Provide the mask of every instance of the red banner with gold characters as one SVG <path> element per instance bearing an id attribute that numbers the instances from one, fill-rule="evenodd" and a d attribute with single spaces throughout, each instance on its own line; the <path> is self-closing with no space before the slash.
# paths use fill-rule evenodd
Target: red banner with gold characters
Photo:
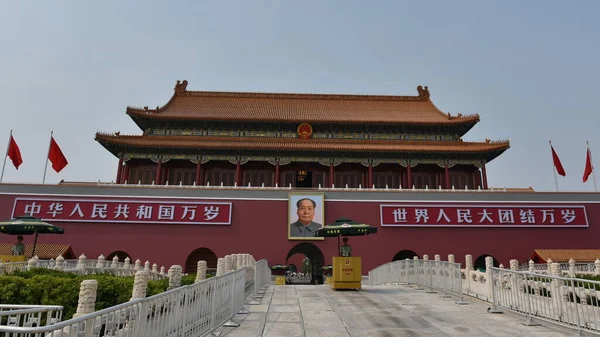
<path id="1" fill-rule="evenodd" d="M 398 227 L 542 227 L 546 228 L 557 227 L 589 227 L 585 206 L 580 205 L 546 204 L 445 204 L 380 204 L 380 211 L 381 226 Z"/>
<path id="2" fill-rule="evenodd" d="M 17 198 L 14 204 L 12 217 L 30 214 L 43 220 L 56 222 L 121 223 L 154 223 L 177 224 L 231 225 L 232 202 L 165 201 L 125 199 L 98 199 L 88 200 L 52 198 Z"/>

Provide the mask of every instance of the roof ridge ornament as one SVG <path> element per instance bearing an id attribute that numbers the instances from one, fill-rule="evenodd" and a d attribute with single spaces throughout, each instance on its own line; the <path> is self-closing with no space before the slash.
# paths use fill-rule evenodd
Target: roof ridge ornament
<path id="1" fill-rule="evenodd" d="M 188 82 L 187 80 L 182 80 L 184 81 L 177 80 L 174 90 L 176 95 L 181 95 L 185 93 L 187 88 Z"/>
<path id="2" fill-rule="evenodd" d="M 424 86 L 419 85 L 417 88 L 418 93 L 420 98 L 425 99 L 429 99 L 430 95 L 430 93 L 427 86 L 422 87 Z"/>

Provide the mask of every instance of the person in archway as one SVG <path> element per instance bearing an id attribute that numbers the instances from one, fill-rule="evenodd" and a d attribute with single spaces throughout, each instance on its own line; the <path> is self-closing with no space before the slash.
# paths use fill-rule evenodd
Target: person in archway
<path id="1" fill-rule="evenodd" d="M 298 221 L 291 223 L 289 228 L 290 232 L 290 237 L 314 237 L 315 232 L 323 227 L 322 224 L 313 221 L 315 215 L 316 203 L 314 200 L 307 198 L 302 198 L 296 202 L 297 208 Z"/>
<path id="2" fill-rule="evenodd" d="M 340 248 L 340 255 L 344 257 L 350 257 L 352 253 L 352 248 L 348 243 L 348 239 L 349 238 L 345 237 L 343 239 L 343 244 Z"/>
<path id="3" fill-rule="evenodd" d="M 12 250 L 12 254 L 18 256 L 24 255 L 25 251 L 25 246 L 22 242 L 23 240 L 23 236 L 19 235 L 17 238 L 17 243 L 13 245 Z"/>

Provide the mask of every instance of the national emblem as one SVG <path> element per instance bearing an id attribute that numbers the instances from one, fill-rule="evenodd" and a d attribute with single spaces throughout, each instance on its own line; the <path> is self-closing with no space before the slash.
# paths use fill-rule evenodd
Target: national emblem
<path id="1" fill-rule="evenodd" d="M 306 139 L 310 138 L 312 134 L 313 131 L 311 125 L 306 123 L 303 123 L 298 126 L 297 131 L 299 138 Z"/>

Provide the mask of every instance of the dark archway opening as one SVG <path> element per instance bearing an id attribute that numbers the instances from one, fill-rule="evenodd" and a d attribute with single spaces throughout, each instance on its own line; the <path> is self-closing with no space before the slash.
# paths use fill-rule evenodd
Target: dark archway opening
<path id="1" fill-rule="evenodd" d="M 486 267 L 485 262 L 485 258 L 489 256 L 493 257 L 493 266 L 497 268 L 498 266 L 499 268 L 499 263 L 497 259 L 492 256 L 488 254 L 481 254 L 474 262 L 474 267 L 473 265 L 474 270 L 478 270 L 485 271 Z"/>
<path id="2" fill-rule="evenodd" d="M 286 266 L 290 257 L 296 254 L 303 254 L 310 260 L 311 284 L 323 284 L 322 269 L 321 269 L 324 265 L 324 256 L 322 252 L 318 247 L 311 243 L 304 242 L 296 245 L 288 252 L 286 259 Z"/>
<path id="3" fill-rule="evenodd" d="M 191 252 L 188 256 L 186 260 L 184 272 L 190 274 L 197 273 L 197 263 L 202 260 L 206 261 L 207 265 L 207 273 L 216 274 L 217 262 L 217 257 L 215 253 L 211 250 L 207 248 L 198 248 Z"/>
<path id="4" fill-rule="evenodd" d="M 106 261 L 112 262 L 112 260 L 116 255 L 118 258 L 120 263 L 121 262 L 125 262 L 125 260 L 128 256 L 132 265 L 134 262 L 130 255 L 127 252 L 123 251 L 115 251 L 111 253 L 106 257 Z"/>
<path id="5" fill-rule="evenodd" d="M 420 257 L 414 251 L 408 250 L 402 250 L 397 253 L 394 256 L 392 261 L 409 259 L 413 259 L 415 256 Z"/>

